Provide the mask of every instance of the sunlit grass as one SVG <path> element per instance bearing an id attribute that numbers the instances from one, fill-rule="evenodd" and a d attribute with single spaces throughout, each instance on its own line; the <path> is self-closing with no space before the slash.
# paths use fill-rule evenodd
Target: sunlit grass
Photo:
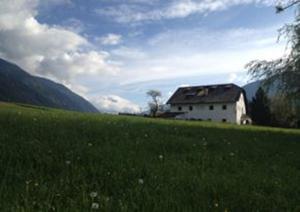
<path id="1" fill-rule="evenodd" d="M 300 210 L 300 131 L 269 128 L 243 127 L 227 124 L 148 119 L 136 117 L 126 117 L 75 113 L 36 107 L 0 103 L 0 211 L 200 211 L 295 211 Z"/>

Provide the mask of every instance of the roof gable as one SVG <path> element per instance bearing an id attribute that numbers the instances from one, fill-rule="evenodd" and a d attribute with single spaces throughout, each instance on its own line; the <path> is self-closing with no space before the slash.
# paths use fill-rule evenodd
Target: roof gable
<path id="1" fill-rule="evenodd" d="M 191 104 L 218 103 L 232 103 L 238 101 L 240 94 L 244 92 L 244 90 L 240 87 L 234 84 L 221 84 L 217 85 L 194 86 L 190 87 L 181 87 L 177 89 L 177 90 L 171 97 L 167 102 L 167 104 Z"/>

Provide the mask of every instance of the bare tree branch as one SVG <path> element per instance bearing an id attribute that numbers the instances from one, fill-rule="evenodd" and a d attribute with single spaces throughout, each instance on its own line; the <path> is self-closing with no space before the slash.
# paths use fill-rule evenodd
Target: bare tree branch
<path id="1" fill-rule="evenodd" d="M 294 6 L 295 5 L 299 3 L 300 3 L 300 0 L 296 0 L 288 3 L 284 6 L 280 4 L 275 7 L 276 9 L 276 13 L 278 13 L 282 12 L 287 9 Z"/>

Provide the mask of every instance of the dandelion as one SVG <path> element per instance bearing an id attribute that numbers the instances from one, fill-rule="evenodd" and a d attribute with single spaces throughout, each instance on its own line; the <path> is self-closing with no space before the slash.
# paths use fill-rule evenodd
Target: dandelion
<path id="1" fill-rule="evenodd" d="M 148 136 L 146 133 L 145 135 L 146 139 Z"/>
<path id="2" fill-rule="evenodd" d="M 205 142 L 204 141 L 203 146 L 207 146 L 207 142 Z"/>
<path id="3" fill-rule="evenodd" d="M 37 187 L 38 185 L 39 187 L 39 183 L 37 182 L 33 185 Z"/>
<path id="4" fill-rule="evenodd" d="M 92 143 L 88 143 L 89 148 L 90 147 L 94 145 Z"/>
<path id="5" fill-rule="evenodd" d="M 159 159 L 162 160 L 163 159 L 163 155 L 159 155 Z"/>
<path id="6" fill-rule="evenodd" d="M 97 192 L 91 192 L 90 195 L 91 198 L 93 198 L 97 197 L 98 193 L 97 195 Z"/>
<path id="7" fill-rule="evenodd" d="M 220 205 L 217 203 L 215 203 L 214 206 L 217 207 Z"/>
<path id="8" fill-rule="evenodd" d="M 144 185 L 144 180 L 140 178 L 139 180 L 138 178 L 138 183 L 142 185 L 143 183 Z"/>
<path id="9" fill-rule="evenodd" d="M 95 209 L 95 210 L 99 209 L 99 203 L 93 202 L 91 206 L 91 209 Z"/>
<path id="10" fill-rule="evenodd" d="M 71 163 L 71 162 L 72 161 L 68 160 L 64 162 L 68 165 L 72 164 Z"/>
<path id="11" fill-rule="evenodd" d="M 231 156 L 233 157 L 235 155 L 234 152 L 231 152 L 230 155 Z"/>

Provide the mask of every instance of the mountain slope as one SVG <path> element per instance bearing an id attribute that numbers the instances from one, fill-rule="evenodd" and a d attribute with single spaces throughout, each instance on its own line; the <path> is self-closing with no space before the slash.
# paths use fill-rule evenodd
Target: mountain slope
<path id="1" fill-rule="evenodd" d="M 249 83 L 244 86 L 243 87 L 246 92 L 247 97 L 248 101 L 252 101 L 252 99 L 255 95 L 255 94 L 260 86 L 261 85 L 261 81 L 257 81 Z"/>
<path id="2" fill-rule="evenodd" d="M 259 87 L 262 86 L 262 81 L 258 80 L 259 81 L 255 81 L 247 84 L 243 86 L 243 87 L 246 92 L 247 98 L 249 102 L 251 102 L 253 97 L 254 97 Z M 275 86 L 271 86 L 268 91 L 268 96 L 271 97 L 275 95 L 278 88 Z"/>
<path id="3" fill-rule="evenodd" d="M 42 78 L 33 76 L 29 74 L 16 65 L 8 62 L 0 58 L 0 101 L 25 103 L 37 105 L 58 108 L 82 112 L 99 112 L 93 105 L 83 98 L 73 92 L 64 86 L 47 79 Z"/>

